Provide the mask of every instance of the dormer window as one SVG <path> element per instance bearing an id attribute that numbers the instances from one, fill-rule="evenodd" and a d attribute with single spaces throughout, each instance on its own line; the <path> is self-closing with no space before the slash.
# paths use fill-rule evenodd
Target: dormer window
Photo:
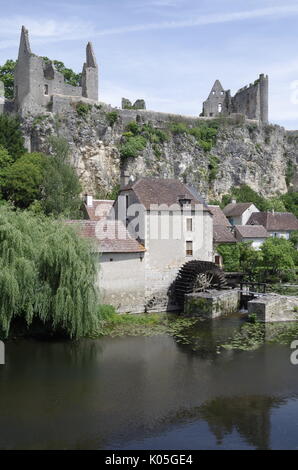
<path id="1" fill-rule="evenodd" d="M 179 204 L 182 206 L 186 205 L 190 205 L 191 203 L 191 199 L 185 195 L 180 195 L 178 196 Z"/>

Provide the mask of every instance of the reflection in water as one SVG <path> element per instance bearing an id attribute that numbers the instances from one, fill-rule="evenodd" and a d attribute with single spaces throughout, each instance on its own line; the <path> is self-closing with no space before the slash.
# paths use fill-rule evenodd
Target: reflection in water
<path id="1" fill-rule="evenodd" d="M 112 449 L 145 448 L 153 449 L 238 448 L 294 448 L 296 444 L 292 430 L 298 421 L 298 368 L 290 364 L 290 350 L 288 346 L 267 343 L 252 351 L 221 350 L 220 345 L 225 343 L 242 324 L 241 318 L 236 316 L 212 322 L 202 322 L 197 328 L 187 331 L 188 345 L 179 344 L 170 336 L 106 338 L 76 342 L 41 342 L 30 340 L 22 340 L 8 343 L 6 349 L 6 365 L 0 368 L 0 449 L 89 449 L 108 448 Z"/>
<path id="2" fill-rule="evenodd" d="M 200 409 L 200 417 L 208 422 L 209 428 L 216 438 L 217 444 L 222 444 L 225 435 L 232 433 L 234 429 L 252 446 L 257 449 L 270 449 L 270 415 L 272 407 L 277 407 L 286 401 L 268 396 L 253 396 L 241 397 L 237 396 L 232 398 L 220 397 L 205 403 Z"/>

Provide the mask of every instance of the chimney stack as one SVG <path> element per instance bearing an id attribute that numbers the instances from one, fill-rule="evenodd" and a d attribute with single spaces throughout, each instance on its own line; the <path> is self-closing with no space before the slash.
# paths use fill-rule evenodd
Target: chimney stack
<path id="1" fill-rule="evenodd" d="M 85 198 L 85 202 L 88 208 L 89 207 L 93 207 L 93 196 L 91 195 L 87 195 L 86 193 Z"/>
<path id="2" fill-rule="evenodd" d="M 129 183 L 130 176 L 128 172 L 124 170 L 121 171 L 120 182 L 120 189 L 122 189 L 128 185 Z"/>

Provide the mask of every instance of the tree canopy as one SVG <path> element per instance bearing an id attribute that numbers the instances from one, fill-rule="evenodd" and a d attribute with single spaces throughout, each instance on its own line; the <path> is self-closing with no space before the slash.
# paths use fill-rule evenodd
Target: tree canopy
<path id="1" fill-rule="evenodd" d="M 27 211 L 13 210 L 6 206 L 0 206 L 0 329 L 6 337 L 9 333 L 12 321 L 18 317 L 24 319 L 29 326 L 34 319 L 39 319 L 53 330 L 62 329 L 71 337 L 79 337 L 88 333 L 96 324 L 96 309 L 98 298 L 95 288 L 96 266 L 89 246 L 86 241 L 78 236 L 72 228 L 50 218 L 37 216 Z"/>
<path id="2" fill-rule="evenodd" d="M 4 65 L 0 66 L 0 79 L 4 84 L 5 93 L 5 97 L 8 99 L 13 99 L 14 93 L 14 71 L 16 63 L 16 62 L 10 59 L 6 61 Z"/>
<path id="3" fill-rule="evenodd" d="M 19 118 L 5 114 L 1 114 L 0 117 L 0 146 L 7 150 L 14 162 L 16 160 L 26 152 L 24 145 L 24 139 L 21 131 L 20 122 Z"/>
<path id="4" fill-rule="evenodd" d="M 251 279 L 266 281 L 276 280 L 276 276 L 282 275 L 285 280 L 291 280 L 295 275 L 295 269 L 298 265 L 298 252 L 294 245 L 298 236 L 294 236 L 292 242 L 283 238 L 279 238 L 269 237 L 262 245 L 259 251 L 252 248 L 251 243 L 223 244 L 218 245 L 217 250 L 223 257 L 224 269 L 229 272 L 240 270 Z"/>

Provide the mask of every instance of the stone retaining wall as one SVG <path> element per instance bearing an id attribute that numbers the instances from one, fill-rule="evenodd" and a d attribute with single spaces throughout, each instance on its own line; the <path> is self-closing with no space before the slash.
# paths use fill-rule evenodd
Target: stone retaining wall
<path id="1" fill-rule="evenodd" d="M 248 302 L 248 314 L 256 314 L 258 320 L 264 322 L 292 321 L 298 321 L 298 297 L 292 296 L 271 295 L 266 295 L 252 300 Z"/>
<path id="2" fill-rule="evenodd" d="M 210 290 L 209 292 L 188 294 L 185 296 L 184 313 L 187 316 L 200 316 L 210 318 L 214 318 L 231 313 L 237 312 L 239 309 L 239 303 L 240 299 L 238 290 L 225 290 L 227 291 Z"/>

